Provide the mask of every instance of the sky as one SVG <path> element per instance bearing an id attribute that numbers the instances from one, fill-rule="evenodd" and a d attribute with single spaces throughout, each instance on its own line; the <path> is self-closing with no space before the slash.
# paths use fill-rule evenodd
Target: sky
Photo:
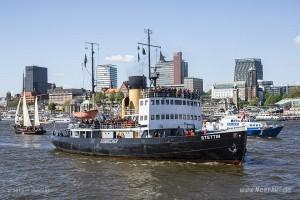
<path id="1" fill-rule="evenodd" d="M 21 92 L 22 88 L 22 74 L 27 65 L 38 65 L 48 68 L 48 82 L 53 82 L 65 88 L 91 88 L 90 74 L 81 67 L 86 53 L 88 57 L 88 70 L 90 70 L 90 51 L 84 42 L 96 42 L 100 44 L 99 51 L 96 47 L 95 64 L 115 64 L 118 69 L 118 85 L 130 75 L 147 74 L 146 58 L 142 57 L 140 63 L 137 62 L 137 42 L 146 42 L 145 28 L 149 28 L 153 31 L 151 38 L 154 45 L 160 45 L 164 56 L 168 59 L 172 59 L 173 52 L 183 51 L 183 57 L 189 64 L 189 75 L 204 79 L 204 87 L 207 91 L 213 83 L 233 80 L 234 67 L 236 58 L 261 58 L 264 72 L 264 80 L 273 80 L 275 85 L 290 84 L 300 84 L 300 1 L 294 0 L 246 0 L 242 1 L 234 0 L 185 0 L 153 0 L 149 1 L 141 0 L 76 0 L 25 0 L 0 0 L 0 96 L 5 96 L 6 92 L 10 91 L 14 94 Z M 152 63 L 157 60 L 157 51 L 152 49 Z"/>

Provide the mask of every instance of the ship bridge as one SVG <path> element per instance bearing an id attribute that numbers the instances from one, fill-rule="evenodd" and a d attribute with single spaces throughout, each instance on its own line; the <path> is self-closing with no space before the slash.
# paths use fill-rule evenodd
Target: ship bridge
<path id="1" fill-rule="evenodd" d="M 155 129 L 155 130 L 160 129 L 201 129 L 201 111 L 199 97 L 196 93 L 185 90 L 178 90 L 170 88 L 164 88 L 156 90 L 152 89 L 145 90 L 142 92 L 142 96 L 139 100 L 139 107 L 138 118 L 139 124 L 146 129 L 150 130 Z"/>

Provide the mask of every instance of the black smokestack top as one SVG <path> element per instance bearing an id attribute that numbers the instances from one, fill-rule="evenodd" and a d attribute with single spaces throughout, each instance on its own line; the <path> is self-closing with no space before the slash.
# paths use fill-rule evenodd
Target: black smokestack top
<path id="1" fill-rule="evenodd" d="M 129 88 L 132 89 L 146 89 L 147 83 L 146 77 L 144 76 L 130 76 L 129 79 Z"/>

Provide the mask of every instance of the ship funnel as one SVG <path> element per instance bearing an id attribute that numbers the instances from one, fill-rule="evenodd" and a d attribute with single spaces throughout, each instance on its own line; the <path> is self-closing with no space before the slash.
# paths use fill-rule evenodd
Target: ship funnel
<path id="1" fill-rule="evenodd" d="M 123 118 L 125 114 L 126 116 L 126 110 L 130 110 L 130 114 L 137 114 L 139 111 L 139 100 L 141 95 L 141 91 L 146 88 L 147 83 L 146 78 L 145 76 L 130 76 L 129 79 L 129 97 L 125 97 L 122 102 L 122 116 Z"/>

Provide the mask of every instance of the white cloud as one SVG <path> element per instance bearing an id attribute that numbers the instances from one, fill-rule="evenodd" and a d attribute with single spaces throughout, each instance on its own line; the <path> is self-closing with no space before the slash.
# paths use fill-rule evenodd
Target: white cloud
<path id="1" fill-rule="evenodd" d="M 132 55 L 111 55 L 113 56 L 106 57 L 105 60 L 119 62 L 133 62 L 134 60 L 134 56 Z"/>
<path id="2" fill-rule="evenodd" d="M 298 36 L 294 38 L 294 42 L 295 44 L 300 46 L 300 35 L 298 35 Z"/>

